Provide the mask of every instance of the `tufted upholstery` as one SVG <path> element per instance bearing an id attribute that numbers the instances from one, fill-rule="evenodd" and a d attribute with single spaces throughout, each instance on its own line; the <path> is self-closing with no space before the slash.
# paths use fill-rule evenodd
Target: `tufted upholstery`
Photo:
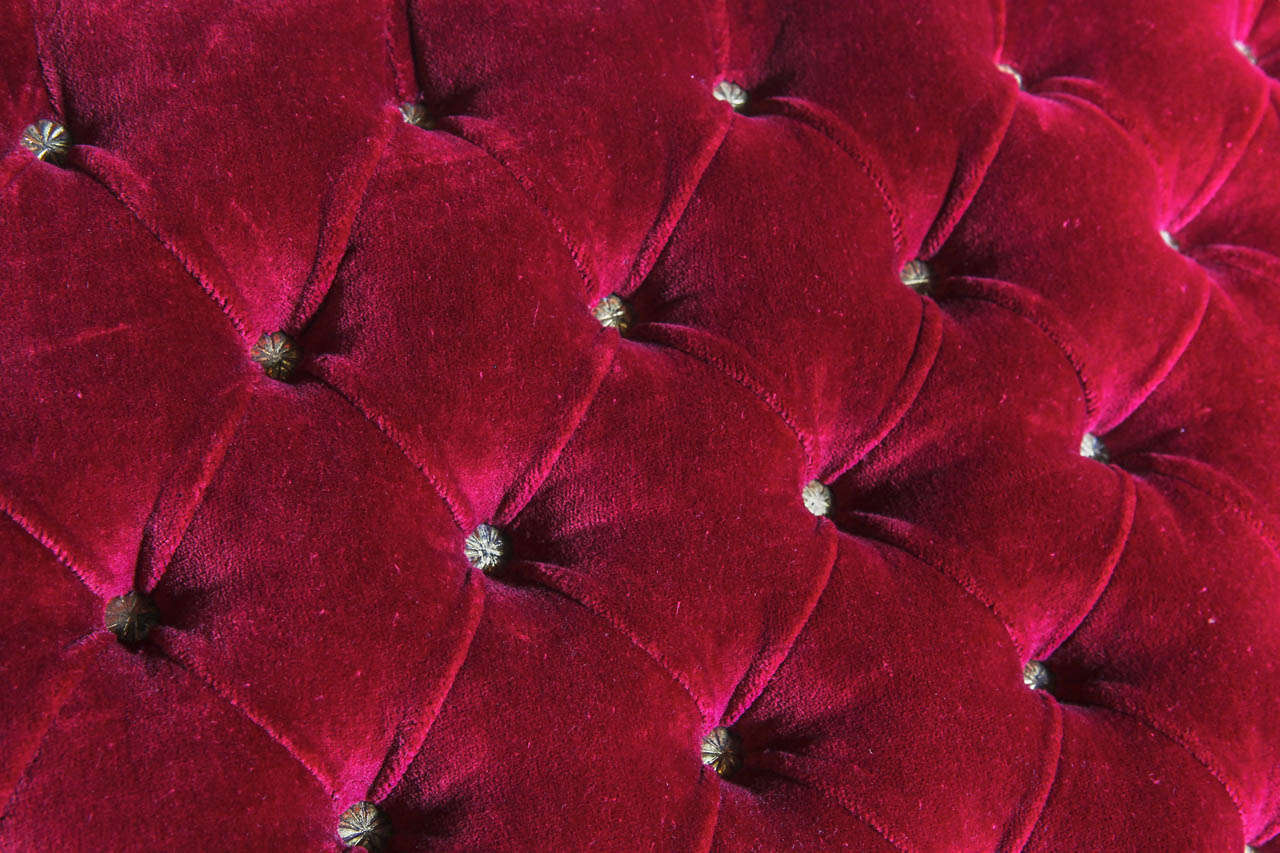
<path id="1" fill-rule="evenodd" d="M 1280 3 L 1272 0 L 929 0 L 681 2 L 216 2 L 4 0 L 0 8 L 0 575 L 0 850 L 340 850 L 344 841 L 392 850 L 1230 851 L 1279 851 L 1280 752 L 1280 307 Z M 64 128 L 66 142 L 26 140 L 23 129 L 44 119 Z"/>

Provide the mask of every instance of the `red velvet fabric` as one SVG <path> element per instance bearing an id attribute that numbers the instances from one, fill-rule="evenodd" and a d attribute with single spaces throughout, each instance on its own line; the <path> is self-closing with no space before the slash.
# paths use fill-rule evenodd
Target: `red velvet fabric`
<path id="1" fill-rule="evenodd" d="M 0 0 L 0 581 L 9 596 L 0 625 L 0 849 L 17 851 L 338 850 L 337 818 L 354 801 L 374 801 L 394 826 L 389 849 L 1016 851 L 1280 851 L 1280 108 L 1280 3 L 1275 0 L 892 0 L 229 2 Z M 124 646 L 103 626 L 104 603 L 133 589 L 153 598 L 161 622 L 140 646 Z M 259 334 L 281 330 L 297 339 L 303 358 L 291 382 L 270 379 L 248 355 Z M 718 725 L 740 737 L 743 768 L 725 779 L 700 762 L 700 739 Z M 508 562 L 487 575 L 464 558 L 463 540 L 481 522 L 504 531 Z M 40 118 L 64 124 L 73 144 L 63 165 L 37 160 L 19 139 Z M 631 306 L 629 330 L 602 327 L 591 308 L 612 293 Z M 800 496 L 814 478 L 830 485 L 835 508 L 815 517 Z M 899 270 L 918 257 L 934 272 L 926 294 L 903 286 Z M 1023 684 L 1029 660 L 1048 666 L 1047 691 Z M 712 95 L 723 80 L 746 90 L 741 108 Z M 1086 432 L 1102 438 L 1109 460 L 1079 453 Z M 418 101 L 427 127 L 402 121 L 399 104 Z"/>

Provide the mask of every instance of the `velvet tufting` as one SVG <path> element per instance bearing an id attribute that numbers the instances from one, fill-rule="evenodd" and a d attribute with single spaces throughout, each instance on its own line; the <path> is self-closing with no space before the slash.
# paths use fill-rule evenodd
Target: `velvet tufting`
<path id="1" fill-rule="evenodd" d="M 1225 853 L 1280 851 L 1280 8 L 1278 0 L 563 0 L 0 1 L 0 734 L 0 851 L 490 850 Z"/>

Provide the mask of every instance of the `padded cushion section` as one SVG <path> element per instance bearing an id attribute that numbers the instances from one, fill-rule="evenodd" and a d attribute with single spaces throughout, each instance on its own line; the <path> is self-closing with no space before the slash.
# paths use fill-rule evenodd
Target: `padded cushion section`
<path id="1" fill-rule="evenodd" d="M 7 577 L 18 577 L 20 572 L 28 575 L 29 582 L 11 587 L 8 600 L 9 615 L 0 626 L 0 645 L 6 652 L 0 660 L 0 679 L 15 688 L 0 692 L 0 740 L 6 747 L 0 754 L 0 797 L 7 801 L 28 763 L 32 760 L 57 710 L 78 682 L 85 655 L 83 649 L 100 614 L 97 599 L 82 586 L 78 579 L 32 536 L 10 517 L 0 517 L 0 564 Z"/>
<path id="2" fill-rule="evenodd" d="M 1270 110 L 1265 80 L 1232 43 L 1236 36 L 1234 14 L 1250 4 L 1227 4 L 1214 0 L 1183 0 L 1176 15 L 1162 16 L 1158 29 L 1151 26 L 1154 9 L 1147 0 L 1122 0 L 1109 6 L 1107 16 L 1096 14 L 1088 0 L 1039 0 L 1009 5 L 1005 56 L 1020 70 L 1037 96 L 1064 95 L 1094 103 L 1141 145 L 1161 175 L 1161 222 L 1171 222 L 1174 230 L 1193 217 L 1235 165 L 1266 110 Z"/>
<path id="3" fill-rule="evenodd" d="M 140 229 L 112 196 L 83 174 L 28 161 L 0 192 L 6 227 L 0 228 L 0 279 L 11 296 L 0 316 L 0 367 L 6 379 L 0 405 L 0 488 L 17 510 L 57 540 L 96 592 L 115 594 L 131 585 L 142 529 L 160 485 L 187 441 L 208 429 L 197 421 L 200 409 L 248 373 L 241 342 L 220 311 L 153 237 Z M 74 253 L 62 250 L 72 240 L 82 248 Z"/>
<path id="4" fill-rule="evenodd" d="M 707 96 L 718 70 L 715 59 L 721 36 L 699 3 L 677 8 L 630 0 L 602 5 L 575 1 L 541 6 L 532 18 L 526 5 L 512 0 L 479 4 L 463 0 L 410 0 L 408 12 L 416 75 L 430 113 L 442 119 L 442 125 L 491 153 L 515 177 L 571 251 L 590 295 L 603 296 L 640 267 L 651 263 L 672 215 L 677 214 L 729 124 L 728 108 Z M 583 33 L 607 50 L 584 50 Z"/>
<path id="5" fill-rule="evenodd" d="M 937 260 L 945 275 L 995 279 L 1004 298 L 1025 313 L 1034 314 L 1050 336 L 1067 352 L 1081 378 L 1091 421 L 1100 421 L 1104 431 L 1114 425 L 1167 373 L 1198 325 L 1209 286 L 1207 277 L 1161 241 L 1154 174 L 1139 147 L 1096 108 L 1077 99 L 1050 96 L 1020 101 L 1003 143 L 976 197 Z M 1036 205 L 1026 205 L 1026 187 L 1036 186 Z"/>
<path id="6" fill-rule="evenodd" d="M 904 5 L 893 0 L 852 3 L 828 0 L 800 5 L 781 0 L 733 0 L 717 19 L 728 33 L 727 70 L 767 100 L 761 109 L 781 109 L 828 134 L 852 157 L 861 162 L 883 187 L 885 207 L 893 222 L 894 244 L 902 261 L 923 244 L 930 255 L 979 184 L 986 165 L 1000 143 L 1017 90 L 992 64 L 1000 22 L 997 6 L 975 0 L 931 0 Z M 886 69 L 892 69 L 893 86 L 884 85 Z"/>
<path id="7" fill-rule="evenodd" d="M 1054 647 L 1070 633 L 1100 592 L 1125 540 L 1132 517 L 1132 487 L 1122 474 L 1079 456 L 1077 425 L 1083 417 L 1079 384 L 1067 359 L 1037 325 L 983 290 L 948 295 L 938 357 L 913 406 L 861 463 L 835 483 L 837 521 L 842 527 L 888 540 L 937 565 L 989 605 L 1008 628 L 1018 649 L 1030 658 Z M 974 413 L 959 423 L 953 415 L 959 406 Z"/>
<path id="8" fill-rule="evenodd" d="M 996 622 L 986 617 L 983 606 L 939 571 L 889 546 L 841 535 L 838 558 L 825 591 L 791 653 L 753 706 L 736 723 L 747 758 L 743 784 L 750 789 L 755 775 L 781 775 L 828 791 L 899 850 L 943 850 L 963 837 L 965 849 L 1017 849 L 1030 830 L 1057 758 L 1058 734 L 1050 709 L 1022 686 L 1019 665 Z M 964 752 L 947 747 L 961 740 L 968 745 Z"/>
<path id="9" fill-rule="evenodd" d="M 621 349 L 581 427 L 513 529 L 516 553 L 532 561 L 514 567 L 519 574 L 549 585 L 588 606 L 651 651 L 695 697 L 707 716 L 720 716 L 735 693 L 751 689 L 775 667 L 810 610 L 833 560 L 834 541 L 797 500 L 802 459 L 795 435 L 745 388 L 709 366 L 677 351 L 627 344 Z M 767 566 L 772 582 L 766 589 L 741 582 L 742 573 L 752 566 Z M 661 399 L 676 417 L 660 417 L 645 403 Z M 670 532 L 695 524 L 696 535 L 673 537 Z M 689 574 L 673 570 L 678 566 L 699 567 Z"/>
<path id="10" fill-rule="evenodd" d="M 312 383 L 294 388 L 274 385 L 258 390 L 153 597 L 167 617 L 158 646 L 214 685 L 223 696 L 289 746 L 339 800 L 360 799 L 384 765 L 394 766 L 401 751 L 413 752 L 429 719 L 423 710 L 439 706 L 465 653 L 478 616 L 482 594 L 461 555 L 461 536 L 450 532 L 447 511 L 430 486 L 389 441 L 340 397 Z M 349 471 L 360 471 L 367 493 L 359 503 L 333 499 L 345 489 Z M 279 617 L 282 611 L 306 616 L 306 631 Z M 368 533 L 357 538 L 334 535 L 360 522 Z M 360 642 L 334 642 L 336 637 L 362 637 Z"/>
<path id="11" fill-rule="evenodd" d="M 934 353 L 936 314 L 922 311 L 918 298 L 896 278 L 889 221 L 873 182 L 858 164 L 821 133 L 784 115 L 754 114 L 737 118 L 706 172 L 657 264 L 633 298 L 640 322 L 634 336 L 674 347 L 719 364 L 769 403 L 801 435 L 814 476 L 842 467 L 849 449 L 867 446 L 902 387 L 916 388 Z M 805 163 L 824 162 L 823 178 L 811 186 L 805 205 L 812 215 L 781 219 L 776 213 L 798 186 L 810 180 Z M 797 283 L 790 295 L 803 311 L 777 311 L 774 285 L 781 276 Z M 739 214 L 722 218 L 711 212 L 726 206 Z M 825 228 L 814 228 L 819 216 Z"/>
<path id="12" fill-rule="evenodd" d="M 314 273 L 330 277 L 370 166 L 377 160 L 391 113 L 385 108 L 389 71 L 382 23 L 373 15 L 352 15 L 343 2 L 249 5 L 215 1 L 199 13 L 159 0 L 103 8 L 96 0 L 40 5 L 37 25 L 59 96 L 59 112 L 73 116 L 72 138 L 95 147 L 85 152 L 86 164 L 181 257 L 194 274 L 226 300 L 230 311 L 252 336 L 283 327 Z M 198 106 L 179 109 L 168 83 L 158 97 L 159 80 L 199 79 Z M 199 169 L 174 167 L 199 162 Z M 339 240 L 324 239 L 337 230 Z"/>
<path id="13" fill-rule="evenodd" d="M 583 414 L 613 356 L 618 337 L 596 323 L 567 251 L 511 176 L 480 148 L 441 131 L 428 132 L 402 124 L 372 182 L 370 197 L 354 227 L 351 242 L 336 279 L 304 341 L 316 355 L 314 370 L 386 428 L 435 483 L 466 527 L 501 516 L 504 521 L 520 507 L 502 503 L 505 494 L 516 500 L 531 493 Z M 457 281 L 458 264 L 465 266 L 468 286 Z"/>
<path id="14" fill-rule="evenodd" d="M 1062 709 L 1062 755 L 1056 769 L 1054 783 L 1037 826 L 1024 849 L 1030 853 L 1049 853 L 1064 850 L 1174 850 L 1201 853 L 1236 850 L 1242 846 L 1235 809 L 1222 787 L 1198 770 L 1195 760 L 1171 740 L 1128 717 L 1099 709 L 1066 707 Z M 1168 803 L 1174 800 L 1195 805 L 1184 810 L 1169 810 Z"/>
<path id="15" fill-rule="evenodd" d="M 288 751 L 234 707 L 221 699 L 199 678 L 172 662 L 145 654 L 130 654 L 110 638 L 99 634 L 92 640 L 94 660 L 86 666 L 83 679 L 52 718 L 38 753 L 8 805 L 4 820 L 6 837 L 31 839 L 47 849 L 74 850 L 98 849 L 121 850 L 154 849 L 149 840 L 161 836 L 174 845 L 198 849 L 240 838 L 269 839 L 274 850 L 295 851 L 331 849 L 333 809 L 322 787 Z M 176 783 L 157 786 L 148 782 L 162 772 Z"/>
<path id="16" fill-rule="evenodd" d="M 399 786 L 388 795 L 387 808 L 397 826 L 432 850 L 516 849 L 531 845 L 543 849 L 692 849 L 705 844 L 715 821 L 716 783 L 712 772 L 698 763 L 696 746 L 703 733 L 702 721 L 691 698 L 642 650 L 587 609 L 543 587 L 491 588 L 467 659 L 441 712 Z M 548 761 L 555 767 L 553 784 L 532 796 L 511 796 L 547 771 Z M 645 802 L 643 827 L 634 822 L 634 802 Z M 588 821 L 575 820 L 574 814 L 590 814 Z"/>
<path id="17" fill-rule="evenodd" d="M 1277 809 L 1277 766 L 1280 760 L 1280 633 L 1272 616 L 1280 590 L 1280 566 L 1272 540 L 1264 539 L 1238 513 L 1209 511 L 1220 502 L 1185 479 L 1153 472 L 1137 484 L 1137 510 L 1131 539 L 1107 589 L 1087 619 L 1052 658 L 1064 701 L 1115 708 L 1134 716 L 1179 742 L 1216 778 L 1242 810 L 1246 838 L 1262 832 Z M 1158 571 L 1162 582 L 1154 586 L 1148 579 Z"/>

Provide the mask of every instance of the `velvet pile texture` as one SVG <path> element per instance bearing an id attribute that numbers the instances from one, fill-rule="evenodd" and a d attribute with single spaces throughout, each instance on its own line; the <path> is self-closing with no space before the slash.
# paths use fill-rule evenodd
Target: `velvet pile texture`
<path id="1" fill-rule="evenodd" d="M 1280 2 L 1201 0 L 573 0 L 275 0 L 0 0 L 0 849 L 7 851 L 339 851 L 338 817 L 356 801 L 374 802 L 392 828 L 385 850 L 942 851 L 1280 851 L 1280 109 Z M 106 602 L 135 589 L 154 601 L 160 624 L 130 646 L 104 627 Z M 268 377 L 249 353 L 261 334 L 283 331 L 302 355 L 288 382 Z M 723 725 L 739 740 L 741 768 L 723 778 L 699 755 L 702 738 Z M 507 559 L 490 572 L 469 563 L 463 542 L 480 523 L 501 531 Z M 22 133 L 42 118 L 63 126 L 71 143 L 60 163 L 32 156 Z M 815 514 L 801 496 L 812 480 L 829 487 L 831 509 Z M 616 294 L 630 325 L 600 323 L 594 307 Z M 1051 676 L 1047 687 L 1023 679 L 1034 660 Z"/>

